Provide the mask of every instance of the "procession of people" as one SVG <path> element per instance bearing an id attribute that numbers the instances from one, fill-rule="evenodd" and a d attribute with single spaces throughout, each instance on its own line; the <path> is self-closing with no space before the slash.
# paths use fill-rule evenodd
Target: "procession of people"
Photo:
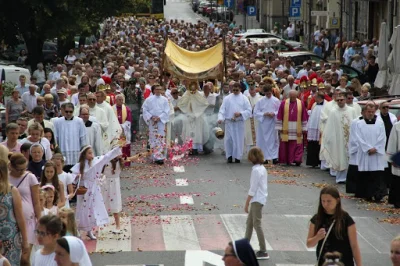
<path id="1" fill-rule="evenodd" d="M 80 237 L 82 230 L 89 239 L 96 240 L 94 228 L 110 223 L 108 214 L 113 214 L 115 221 L 115 234 L 120 234 L 119 214 L 122 209 L 119 176 L 123 167 L 130 166 L 133 157 L 132 146 L 145 141 L 148 149 L 148 162 L 164 166 L 174 145 L 192 144 L 190 151 L 191 156 L 221 153 L 228 163 L 242 163 L 251 149 L 257 145 L 263 162 L 257 160 L 252 163 L 298 167 L 303 164 L 326 171 L 336 178 L 336 184 L 346 184 L 347 192 L 370 201 L 380 202 L 388 195 L 390 204 L 400 209 L 400 170 L 392 158 L 400 149 L 400 124 L 395 116 L 388 112 L 388 102 L 377 106 L 372 100 L 361 108 L 357 103 L 357 97 L 372 87 L 367 83 L 356 89 L 345 73 L 333 63 L 330 68 L 320 63 L 321 69 L 312 69 L 316 62 L 304 62 L 304 68 L 297 72 L 290 57 L 281 57 L 268 43 L 258 44 L 234 36 L 242 30 L 225 24 L 190 23 L 175 20 L 167 21 L 150 18 L 123 17 L 106 19 L 99 40 L 90 45 L 72 49 L 68 57 L 76 59 L 60 62 L 47 74 L 45 83 L 25 85 L 25 76 L 20 76 L 21 83 L 15 89 L 7 107 L 7 124 L 5 140 L 0 144 L 7 149 L 10 172 L 8 177 L 12 186 L 2 189 L 0 193 L 10 194 L 19 189 L 24 215 L 20 215 L 21 210 L 7 221 L 18 227 L 22 235 L 22 243 L 18 249 L 12 239 L 4 245 L 5 255 L 15 266 L 20 255 L 29 262 L 33 246 L 37 244 L 36 238 L 44 237 L 43 232 L 37 229 L 50 223 L 59 224 L 58 219 L 66 219 L 68 232 L 54 231 L 58 239 L 64 235 Z M 163 69 L 164 42 L 167 38 L 184 49 L 194 52 L 209 49 L 225 39 L 226 59 L 226 75 L 221 79 L 181 79 Z M 33 256 L 37 266 L 47 261 L 38 250 Z M 72 239 L 54 240 L 54 246 L 64 244 Z M 75 212 L 68 206 L 76 200 Z M 48 221 L 40 217 L 58 215 Z"/>

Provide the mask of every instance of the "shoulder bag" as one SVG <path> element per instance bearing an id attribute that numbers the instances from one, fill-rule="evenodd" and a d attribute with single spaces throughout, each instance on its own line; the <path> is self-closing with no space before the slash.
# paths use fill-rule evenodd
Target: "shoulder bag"
<path id="1" fill-rule="evenodd" d="M 317 261 L 316 266 L 320 265 L 319 264 L 319 260 L 320 261 L 324 246 L 326 242 L 326 241 L 330 234 L 335 223 L 335 220 L 333 220 L 333 221 L 329 228 L 327 233 L 321 246 Z"/>

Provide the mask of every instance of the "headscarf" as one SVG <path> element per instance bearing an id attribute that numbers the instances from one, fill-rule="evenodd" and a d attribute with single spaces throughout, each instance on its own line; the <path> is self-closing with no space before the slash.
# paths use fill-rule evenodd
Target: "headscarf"
<path id="1" fill-rule="evenodd" d="M 79 263 L 80 266 L 92 266 L 90 259 L 83 241 L 76 237 L 72 236 L 64 236 L 68 243 L 69 249 L 70 259 L 72 263 Z"/>
<path id="2" fill-rule="evenodd" d="M 256 256 L 252 247 L 247 239 L 243 238 L 243 239 L 238 240 L 233 243 L 234 251 L 237 257 L 244 265 L 249 266 L 259 266 Z"/>

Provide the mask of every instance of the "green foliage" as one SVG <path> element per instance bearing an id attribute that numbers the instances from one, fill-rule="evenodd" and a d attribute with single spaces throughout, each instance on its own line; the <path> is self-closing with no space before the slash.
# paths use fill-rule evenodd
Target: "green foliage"
<path id="1" fill-rule="evenodd" d="M 3 95 L 7 97 L 10 97 L 12 95 L 12 91 L 13 91 L 16 85 L 15 83 L 9 81 L 7 82 L 6 82 L 2 84 L 2 88 L 4 89 L 4 93 Z"/>

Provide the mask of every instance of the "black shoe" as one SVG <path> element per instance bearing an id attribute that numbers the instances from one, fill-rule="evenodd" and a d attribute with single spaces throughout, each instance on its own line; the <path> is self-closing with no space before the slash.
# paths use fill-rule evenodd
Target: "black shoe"
<path id="1" fill-rule="evenodd" d="M 164 160 L 158 160 L 154 162 L 159 165 L 163 165 L 164 164 Z"/>
<path id="2" fill-rule="evenodd" d="M 232 163 L 232 156 L 230 156 L 229 158 L 228 156 L 227 163 Z"/>
<path id="3" fill-rule="evenodd" d="M 268 260 L 270 258 L 267 252 L 263 251 L 258 251 L 257 253 L 256 251 L 256 256 L 257 260 Z"/>
<path id="4" fill-rule="evenodd" d="M 346 184 L 346 182 L 345 181 L 341 181 L 336 184 Z"/>
<path id="5" fill-rule="evenodd" d="M 268 160 L 265 160 L 263 164 L 265 165 L 268 164 Z"/>
<path id="6" fill-rule="evenodd" d="M 272 163 L 275 165 L 276 164 L 278 164 L 278 159 L 273 159 Z"/>
<path id="7" fill-rule="evenodd" d="M 190 153 L 190 155 L 198 155 L 199 154 L 197 149 L 192 149 Z"/>
<path id="8" fill-rule="evenodd" d="M 235 159 L 235 163 L 240 163 L 240 160 L 239 159 Z"/>
<path id="9" fill-rule="evenodd" d="M 301 164 L 301 162 L 295 162 L 296 167 L 297 166 L 300 166 Z"/>

